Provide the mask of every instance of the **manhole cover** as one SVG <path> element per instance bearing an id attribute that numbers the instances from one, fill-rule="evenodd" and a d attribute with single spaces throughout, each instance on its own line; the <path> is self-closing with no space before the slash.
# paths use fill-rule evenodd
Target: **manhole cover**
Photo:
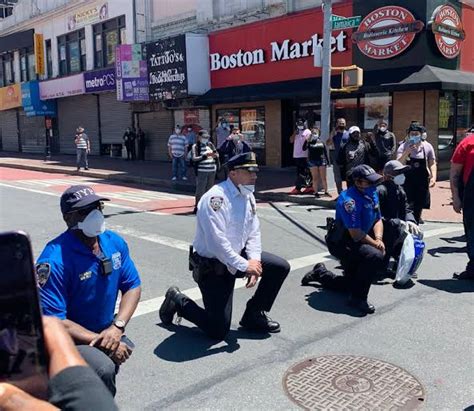
<path id="1" fill-rule="evenodd" d="M 304 409 L 312 409 L 377 410 L 416 410 L 422 407 L 425 399 L 424 388 L 416 378 L 401 368 L 386 362 L 375 359 L 357 356 L 335 355 L 329 355 L 306 360 L 294 365 L 286 372 L 283 382 L 285 390 L 290 399 Z"/>

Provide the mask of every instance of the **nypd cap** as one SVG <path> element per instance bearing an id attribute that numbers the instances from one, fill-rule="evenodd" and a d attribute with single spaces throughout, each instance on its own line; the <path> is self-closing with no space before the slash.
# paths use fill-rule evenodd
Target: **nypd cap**
<path id="1" fill-rule="evenodd" d="M 226 164 L 229 170 L 245 169 L 249 171 L 254 172 L 260 171 L 259 170 L 256 158 L 256 154 L 253 152 L 246 152 L 248 153 L 243 153 L 235 156 L 230 159 Z"/>
<path id="2" fill-rule="evenodd" d="M 375 172 L 375 170 L 371 167 L 367 165 L 363 164 L 355 167 L 351 170 L 350 174 L 353 180 L 358 179 L 362 179 L 374 184 L 378 183 L 383 177 L 379 174 Z"/>
<path id="3" fill-rule="evenodd" d="M 103 201 L 109 201 L 109 199 L 98 195 L 95 192 L 91 187 L 84 185 L 75 185 L 77 186 L 72 186 L 65 190 L 62 195 L 60 201 L 61 212 L 64 214 L 76 211 L 82 208 L 84 208 L 96 202 Z"/>

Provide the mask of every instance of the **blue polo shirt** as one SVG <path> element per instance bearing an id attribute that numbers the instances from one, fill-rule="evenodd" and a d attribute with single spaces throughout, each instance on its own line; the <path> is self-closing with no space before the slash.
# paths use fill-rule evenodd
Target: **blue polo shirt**
<path id="1" fill-rule="evenodd" d="M 357 188 L 353 186 L 341 193 L 338 199 L 336 207 L 336 220 L 342 221 L 344 225 L 347 229 L 360 229 L 366 234 L 370 232 L 373 226 L 381 217 L 379 201 L 378 195 L 375 186 L 372 193 L 369 195 L 361 193 Z"/>
<path id="2" fill-rule="evenodd" d="M 140 286 L 141 282 L 136 268 L 130 257 L 127 244 L 120 236 L 111 231 L 106 231 L 98 237 L 100 248 L 105 257 L 110 258 L 112 265 L 112 273 L 106 276 L 101 273 L 100 259 L 72 233 L 68 230 L 55 239 L 48 243 L 37 261 L 36 269 L 43 313 L 63 320 L 69 319 L 94 332 L 100 332 L 112 323 L 119 289 L 123 293 Z"/>

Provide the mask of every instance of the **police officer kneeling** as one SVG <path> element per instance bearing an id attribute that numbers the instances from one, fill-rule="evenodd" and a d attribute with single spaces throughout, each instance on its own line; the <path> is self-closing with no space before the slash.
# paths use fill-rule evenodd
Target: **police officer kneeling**
<path id="1" fill-rule="evenodd" d="M 256 204 L 253 192 L 258 169 L 255 154 L 250 152 L 235 156 L 228 161 L 227 165 L 229 172 L 227 180 L 212 187 L 201 199 L 198 205 L 197 220 L 197 231 L 193 245 L 195 252 L 191 252 L 190 263 L 193 268 L 193 277 L 197 282 L 203 297 L 204 310 L 176 287 L 169 287 L 159 313 L 161 320 L 166 326 L 171 324 L 175 314 L 195 324 L 211 338 L 221 340 L 225 338 L 230 328 L 231 322 L 233 293 L 236 278 L 247 277 L 247 288 L 253 287 L 261 276 L 260 282 L 254 295 L 247 303 L 246 310 L 239 324 L 244 328 L 260 332 L 280 332 L 280 325 L 265 315 L 270 310 L 284 281 L 291 268 L 286 260 L 261 250 L 261 239 L 259 219 L 256 213 Z"/>
<path id="2" fill-rule="evenodd" d="M 376 188 L 376 184 L 381 181 L 382 176 L 376 173 L 370 166 L 360 165 L 353 168 L 350 177 L 354 185 L 342 192 L 338 199 L 336 207 L 336 225 L 340 227 L 341 235 L 338 257 L 341 261 L 344 272 L 343 277 L 325 269 L 324 264 L 319 264 L 302 279 L 302 285 L 306 285 L 312 281 L 318 281 L 325 288 L 346 291 L 350 292 L 349 304 L 363 314 L 370 314 L 375 312 L 375 307 L 367 300 L 369 291 L 372 281 L 384 266 L 385 246 L 383 240 L 383 227 Z"/>
<path id="3" fill-rule="evenodd" d="M 72 186 L 62 194 L 60 202 L 61 210 L 68 229 L 58 237 L 48 243 L 38 259 L 36 270 L 43 313 L 60 319 L 75 342 L 80 353 L 87 363 L 99 376 L 114 396 L 116 392 L 115 379 L 119 366 L 129 358 L 132 352 L 130 340 L 124 338 L 125 327 L 132 316 L 140 299 L 141 285 L 138 273 L 130 256 L 127 244 L 120 236 L 105 228 L 102 202 L 109 200 L 97 195 L 90 186 Z M 121 294 L 121 299 L 117 315 L 113 318 L 119 290 Z"/>

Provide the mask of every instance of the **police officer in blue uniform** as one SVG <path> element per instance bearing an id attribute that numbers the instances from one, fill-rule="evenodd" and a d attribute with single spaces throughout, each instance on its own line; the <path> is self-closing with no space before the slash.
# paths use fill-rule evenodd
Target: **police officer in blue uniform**
<path id="1" fill-rule="evenodd" d="M 195 324 L 209 336 L 214 339 L 223 340 L 230 329 L 234 288 L 236 278 L 247 278 L 246 288 L 250 288 L 256 285 L 260 277 L 260 282 L 254 295 L 248 302 L 240 324 L 243 328 L 258 332 L 271 333 L 280 331 L 280 325 L 267 316 L 290 269 L 288 262 L 280 257 L 262 251 L 260 229 L 253 192 L 258 170 L 255 153 L 251 152 L 234 156 L 226 163 L 229 171 L 227 180 L 212 187 L 199 201 L 197 215 L 197 230 L 190 256 L 190 265 L 203 297 L 204 309 L 199 306 L 176 287 L 169 287 L 159 313 L 162 323 L 169 326 L 176 314 Z"/>
<path id="2" fill-rule="evenodd" d="M 338 199 L 336 207 L 336 222 L 341 225 L 344 233 L 341 245 L 341 263 L 344 270 L 344 276 L 337 275 L 326 269 L 323 264 L 316 265 L 314 269 L 303 278 L 302 285 L 306 285 L 312 281 L 318 281 L 323 287 L 338 290 L 348 290 L 350 294 L 349 304 L 363 314 L 370 314 L 375 312 L 375 307 L 367 300 L 370 287 L 378 272 L 384 267 L 385 245 L 383 241 L 383 224 L 380 211 L 378 195 L 376 189 L 376 184 L 382 180 L 382 176 L 378 174 L 369 166 L 364 164 L 353 168 L 350 177 L 355 185 L 342 192 Z"/>
<path id="3" fill-rule="evenodd" d="M 61 196 L 60 205 L 64 220 L 68 228 L 65 232 L 47 244 L 37 261 L 36 270 L 43 314 L 60 318 L 77 345 L 79 351 L 89 365 L 96 371 L 114 396 L 116 392 L 115 378 L 119 366 L 130 357 L 132 350 L 129 340 L 124 337 L 125 327 L 132 316 L 140 299 L 141 284 L 138 272 L 130 256 L 127 244 L 119 235 L 105 228 L 102 202 L 109 200 L 97 195 L 91 187 L 81 185 L 68 188 Z M 120 290 L 121 296 L 118 312 L 114 317 L 116 302 Z"/>

